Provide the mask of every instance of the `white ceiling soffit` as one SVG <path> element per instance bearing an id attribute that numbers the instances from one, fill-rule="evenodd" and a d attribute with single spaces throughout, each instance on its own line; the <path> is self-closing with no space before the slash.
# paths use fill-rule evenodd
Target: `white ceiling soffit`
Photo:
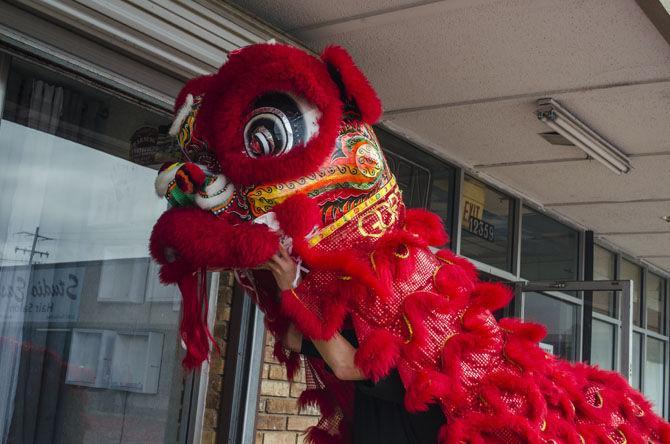
<path id="1" fill-rule="evenodd" d="M 670 254 L 670 225 L 660 218 L 670 214 L 670 48 L 661 29 L 667 14 L 651 20 L 647 12 L 661 4 L 656 0 L 383 0 L 360 1 L 268 0 L 237 0 L 240 6 L 295 36 L 315 51 L 333 43 L 346 47 L 377 89 L 385 105 L 384 125 L 503 188 L 525 198 L 563 220 L 594 231 L 599 238 L 647 262 L 670 271 L 666 255 Z M 543 97 L 553 97 L 599 134 L 629 155 L 634 168 L 629 175 L 617 176 L 574 147 L 550 145 L 537 134 L 551 130 L 535 118 L 536 100 Z"/>

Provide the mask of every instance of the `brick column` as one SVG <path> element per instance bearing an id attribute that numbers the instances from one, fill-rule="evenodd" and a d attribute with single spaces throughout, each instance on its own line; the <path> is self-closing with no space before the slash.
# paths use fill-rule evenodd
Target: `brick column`
<path id="1" fill-rule="evenodd" d="M 271 335 L 267 333 L 264 354 L 264 363 L 261 378 L 261 383 L 257 419 L 256 444 L 303 444 L 304 431 L 317 423 L 319 416 L 318 410 L 311 408 L 300 410 L 297 404 L 297 399 L 305 388 L 305 379 L 304 370 L 301 369 L 294 382 L 289 382 L 284 366 L 278 363 L 272 355 L 274 341 Z"/>

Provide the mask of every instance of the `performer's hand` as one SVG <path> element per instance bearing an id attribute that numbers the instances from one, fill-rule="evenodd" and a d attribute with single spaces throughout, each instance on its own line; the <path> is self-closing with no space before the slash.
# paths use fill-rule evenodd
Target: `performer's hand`
<path id="1" fill-rule="evenodd" d="M 284 291 L 292 289 L 295 279 L 297 271 L 297 265 L 283 246 L 280 246 L 278 253 L 273 256 L 269 261 L 264 264 L 264 267 L 268 268 L 272 273 L 280 290 Z"/>

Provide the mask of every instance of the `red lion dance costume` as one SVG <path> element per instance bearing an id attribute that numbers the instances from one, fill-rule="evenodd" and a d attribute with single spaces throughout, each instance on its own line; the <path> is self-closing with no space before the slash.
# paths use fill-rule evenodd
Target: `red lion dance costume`
<path id="1" fill-rule="evenodd" d="M 300 365 L 299 356 L 282 348 L 281 339 L 291 321 L 309 339 L 327 339 L 344 327 L 353 328 L 360 343 L 354 361 L 367 377 L 377 381 L 396 367 L 406 389 L 405 406 L 409 411 L 424 411 L 430 403 L 439 403 L 447 420 L 440 432 L 440 443 L 466 443 L 641 444 L 670 443 L 670 426 L 652 412 L 651 405 L 618 374 L 563 361 L 545 353 L 537 345 L 546 333 L 543 327 L 513 319 L 495 320 L 491 313 L 509 303 L 512 294 L 503 286 L 479 282 L 472 264 L 447 250 L 430 250 L 448 241 L 440 219 L 432 213 L 404 207 L 401 193 L 370 125 L 379 119 L 382 107 L 372 87 L 343 49 L 330 46 L 319 59 L 291 46 L 261 43 L 235 51 L 217 73 L 190 81 L 177 98 L 174 131 L 188 162 L 163 166 L 155 185 L 159 194 L 166 196 L 173 206 L 155 224 L 150 246 L 153 257 L 162 265 L 161 276 L 166 283 L 178 283 L 184 298 L 181 333 L 188 350 L 184 366 L 195 367 L 208 357 L 210 336 L 204 321 L 204 270 L 230 268 L 265 314 L 267 328 L 277 339 L 274 353 L 292 376 Z M 308 387 L 298 402 L 318 405 L 323 418 L 307 434 L 317 444 L 348 442 L 354 386 L 333 376 L 320 359 L 308 359 L 306 365 Z M 255 268 L 276 253 L 281 242 L 305 270 L 297 288 L 279 293 L 271 273 Z"/>

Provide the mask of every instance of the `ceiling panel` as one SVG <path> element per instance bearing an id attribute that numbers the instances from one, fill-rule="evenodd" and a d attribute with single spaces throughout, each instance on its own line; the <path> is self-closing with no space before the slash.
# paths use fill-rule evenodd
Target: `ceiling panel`
<path id="1" fill-rule="evenodd" d="M 484 170 L 489 175 L 523 192 L 536 197 L 541 204 L 575 202 L 612 201 L 650 199 L 670 199 L 670 155 L 638 157 L 632 159 L 633 170 L 627 175 L 616 175 L 597 161 L 587 160 L 544 164 L 524 165 L 488 168 Z"/>
<path id="2" fill-rule="evenodd" d="M 450 2 L 443 2 L 446 12 L 429 16 L 406 16 L 404 20 L 323 37 L 307 43 L 317 48 L 336 42 L 347 47 L 379 92 L 387 110 L 432 104 L 590 86 L 670 77 L 670 48 L 634 1 L 626 0 L 508 0 L 483 3 L 475 1 L 475 6 L 449 7 Z"/>
<path id="3" fill-rule="evenodd" d="M 670 78 L 663 83 L 637 85 L 576 93 L 555 95 L 556 99 L 590 127 L 627 154 L 662 152 L 670 152 L 670 125 L 668 121 L 668 112 L 670 108 Z"/>
<path id="4" fill-rule="evenodd" d="M 670 233 L 665 233 L 661 234 L 627 235 L 609 235 L 604 237 L 614 244 L 634 253 L 638 256 L 648 256 L 667 255 L 670 250 Z"/>
<path id="5" fill-rule="evenodd" d="M 470 165 L 521 161 L 533 161 L 563 158 L 576 158 L 585 157 L 583 152 L 574 147 L 555 146 L 550 144 L 537 134 L 552 131 L 534 116 L 535 100 L 529 99 L 494 103 L 478 104 L 396 115 L 383 119 L 398 126 L 409 128 L 415 133 L 441 147 L 455 159 Z"/>
<path id="6" fill-rule="evenodd" d="M 553 208 L 573 220 L 578 221 L 585 226 L 592 227 L 596 234 L 603 233 L 637 232 L 650 231 L 670 231 L 670 224 L 661 218 L 665 216 L 670 216 L 670 200 L 666 202 L 642 202 L 619 204 L 595 204 L 572 206 L 564 206 L 557 208 Z"/>
<path id="7" fill-rule="evenodd" d="M 233 0 L 232 2 L 272 24 L 286 31 L 313 25 L 318 23 L 329 22 L 347 17 L 354 17 L 379 12 L 392 10 L 409 6 L 418 3 L 425 3 L 420 0 L 346 0 L 326 1 L 304 0 Z"/>

